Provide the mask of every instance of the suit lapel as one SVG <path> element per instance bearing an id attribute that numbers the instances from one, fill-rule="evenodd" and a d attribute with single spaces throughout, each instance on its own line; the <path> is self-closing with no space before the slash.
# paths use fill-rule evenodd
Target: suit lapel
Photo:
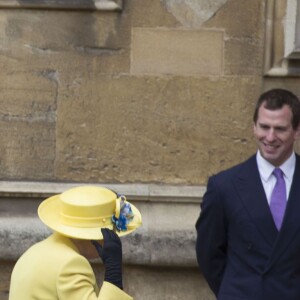
<path id="1" fill-rule="evenodd" d="M 296 156 L 296 163 L 294 175 L 292 184 L 289 196 L 285 214 L 281 230 L 279 234 L 275 245 L 274 246 L 274 250 L 270 258 L 269 268 L 273 262 L 282 254 L 291 242 L 300 229 L 300 160 L 299 156 Z"/>
<path id="2" fill-rule="evenodd" d="M 255 156 L 253 156 L 247 161 L 246 161 L 234 183 L 234 185 L 238 194 L 249 214 L 253 222 L 264 237 L 264 238 L 270 245 L 274 245 L 275 242 L 278 235 L 278 232 L 275 226 L 269 207 L 264 190 L 260 177 L 257 165 Z"/>

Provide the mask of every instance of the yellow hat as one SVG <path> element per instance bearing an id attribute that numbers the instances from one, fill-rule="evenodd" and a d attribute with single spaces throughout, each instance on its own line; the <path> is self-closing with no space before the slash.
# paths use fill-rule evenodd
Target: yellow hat
<path id="1" fill-rule="evenodd" d="M 124 231 L 114 230 L 120 236 L 126 235 L 137 229 L 142 223 L 142 218 L 138 209 L 133 205 L 126 201 L 125 196 L 118 196 L 113 192 L 107 188 L 94 186 L 79 186 L 68 190 L 60 194 L 48 198 L 41 203 L 38 209 L 38 213 L 40 220 L 53 230 L 66 236 L 79 239 L 99 240 L 103 239 L 101 228 L 116 229 L 114 222 L 119 219 L 120 209 L 125 200 L 126 206 L 130 208 L 131 215 L 126 226 Z"/>

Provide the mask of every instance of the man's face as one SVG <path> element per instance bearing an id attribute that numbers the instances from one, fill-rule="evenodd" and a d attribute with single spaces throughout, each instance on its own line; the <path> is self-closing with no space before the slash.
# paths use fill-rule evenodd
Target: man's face
<path id="1" fill-rule="evenodd" d="M 258 145 L 259 150 L 263 158 L 264 158 L 274 166 L 279 166 L 287 160 L 291 154 L 293 150 L 293 146 L 294 142 L 300 135 L 300 126 L 295 130 L 293 129 L 292 124 L 292 111 L 288 105 L 284 105 L 281 109 L 275 110 L 269 110 L 264 107 L 264 103 L 259 109 L 257 121 L 254 125 L 254 134 L 256 138 Z"/>

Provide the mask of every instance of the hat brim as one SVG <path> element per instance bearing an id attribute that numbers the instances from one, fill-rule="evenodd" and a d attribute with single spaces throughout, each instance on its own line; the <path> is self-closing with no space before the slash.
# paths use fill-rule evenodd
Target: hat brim
<path id="1" fill-rule="evenodd" d="M 117 235 L 121 237 L 129 234 L 136 230 L 142 223 L 142 219 L 141 214 L 137 208 L 132 204 L 130 203 L 134 215 L 134 219 L 130 222 L 127 231 L 120 231 L 116 230 L 113 223 L 104 226 L 90 227 L 77 227 L 69 226 L 62 224 L 60 216 L 60 195 L 55 195 L 45 200 L 39 205 L 38 210 L 38 215 L 42 222 L 54 231 L 66 236 L 73 238 L 79 239 L 94 240 L 103 240 L 103 236 L 101 232 L 101 228 L 106 228 L 116 231 Z"/>

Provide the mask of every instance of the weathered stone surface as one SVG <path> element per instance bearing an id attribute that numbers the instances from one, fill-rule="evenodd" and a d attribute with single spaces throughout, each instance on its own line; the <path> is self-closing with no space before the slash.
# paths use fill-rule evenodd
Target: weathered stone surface
<path id="1" fill-rule="evenodd" d="M 225 75 L 256 75 L 260 76 L 262 72 L 264 52 L 264 28 L 263 1 L 257 0 L 252 1 L 227 1 L 218 11 L 214 17 L 209 19 L 204 25 L 206 27 L 225 29 L 224 60 L 224 69 Z M 237 27 L 237 19 L 241 21 Z"/>
<path id="2" fill-rule="evenodd" d="M 225 58 L 224 73 L 227 75 L 231 75 L 235 74 L 260 76 L 262 71 L 263 61 L 263 50 L 261 40 L 257 39 L 253 37 L 241 37 L 239 38 L 227 38 L 225 45 Z"/>
<path id="3" fill-rule="evenodd" d="M 55 149 L 56 106 L 57 104 L 57 86 L 55 80 L 43 72 L 34 74 L 30 73 L 24 73 L 14 72 L 10 74 L 1 73 L 0 78 L 0 87 L 1 91 L 0 96 L 1 105 L 0 112 L 0 150 L 1 154 L 0 171 L 0 178 L 5 179 L 48 179 L 53 178 L 54 171 Z M 24 82 L 27 83 L 25 87 Z"/>
<path id="4" fill-rule="evenodd" d="M 177 225 L 175 230 L 174 223 L 172 230 L 165 229 L 160 222 L 154 222 L 155 225 L 160 225 L 160 227 L 156 227 L 155 230 L 145 224 L 134 233 L 122 239 L 123 247 L 123 258 L 124 262 L 132 265 L 157 266 L 190 267 L 196 267 L 195 242 L 196 238 L 195 234 L 194 225 L 197 219 L 195 216 L 189 215 L 189 229 L 181 228 Z M 0 252 L 1 259 L 8 260 L 16 260 L 32 245 L 44 239 L 51 234 L 51 230 L 44 225 L 36 216 L 32 217 L 10 216 L 11 217 L 2 218 L 0 222 L 0 239 L 1 243 Z M 168 216 L 164 216 L 170 223 L 172 219 L 171 216 L 179 217 L 178 211 L 176 214 L 172 213 Z M 198 216 L 199 212 L 199 205 L 194 205 L 194 214 Z M 151 217 L 145 213 L 143 216 L 147 223 L 151 222 Z M 139 208 L 142 214 L 146 211 L 140 203 Z M 150 205 L 149 210 L 154 211 Z"/>
<path id="5" fill-rule="evenodd" d="M 3 42 L 0 48 L 0 62 L 3 69 L 2 82 L 2 96 L 5 100 L 4 109 L 14 110 L 15 117 L 7 115 L 1 119 L 2 125 L 2 178 L 14 179 L 113 182 L 154 182 L 178 184 L 205 184 L 209 175 L 244 159 L 255 150 L 251 129 L 251 123 L 253 104 L 261 91 L 262 81 L 260 70 L 262 66 L 263 24 L 263 6 L 260 1 L 211 1 L 206 3 L 209 12 L 216 12 L 196 31 L 181 23 L 172 15 L 179 4 L 193 9 L 196 15 L 204 4 L 193 1 L 172 2 L 156 0 L 147 3 L 133 0 L 125 4 L 123 13 L 65 12 L 61 11 L 1 10 L 0 15 L 0 37 Z M 208 43 L 214 34 L 225 36 L 225 48 L 218 43 Z M 232 16 L 232 11 L 239 12 L 244 19 L 240 24 Z M 165 68 L 164 64 L 167 59 L 174 63 L 170 70 Z M 133 54 L 136 49 L 149 51 L 140 52 L 138 61 Z M 23 107 L 20 103 L 36 103 L 44 104 Z M 152 68 L 157 76 L 143 75 Z M 154 61 L 146 61 L 146 54 L 153 55 Z M 141 47 L 148 40 L 149 49 Z M 160 42 L 152 49 L 150 42 Z M 208 35 L 200 43 L 203 32 Z M 158 48 L 158 44 L 164 45 L 169 48 Z M 131 76 L 130 69 L 138 74 Z M 208 64 L 196 64 L 197 60 Z M 6 89 L 7 82 L 11 86 Z M 193 19 L 186 15 L 187 20 Z M 184 32 L 184 38 L 179 35 Z M 156 38 L 149 38 L 150 34 Z M 167 34 L 159 36 L 163 32 Z"/>
<path id="6" fill-rule="evenodd" d="M 141 268 L 136 267 L 132 268 L 125 268 L 125 277 L 126 291 L 136 299 L 147 299 L 164 300 L 169 299 L 180 300 L 184 299 L 189 300 L 214 300 L 215 298 L 211 291 L 209 289 L 204 279 L 199 273 L 199 269 L 188 268 L 184 269 L 172 268 Z"/>
<path id="7" fill-rule="evenodd" d="M 157 74 L 206 75 L 221 75 L 223 63 L 223 31 L 203 30 L 194 31 L 167 29 L 155 29 L 133 28 L 132 33 L 131 62 L 131 74 Z"/>
<path id="8" fill-rule="evenodd" d="M 13 267 L 15 263 L 14 261 L 10 262 L 0 260 L 0 267 L 1 265 L 0 272 L 0 300 L 6 300 L 8 299 L 9 287 L 10 281 L 10 277 Z"/>
<path id="9" fill-rule="evenodd" d="M 258 0 L 245 2 L 237 1 L 210 1 L 209 11 L 216 13 L 203 23 L 199 31 L 192 30 L 178 21 L 172 14 L 177 4 L 192 8 L 196 7 L 195 14 L 203 4 L 194 1 L 176 2 L 155 0 L 147 3 L 133 0 L 126 4 L 122 13 L 102 13 L 65 11 L 0 10 L 0 62 L 2 69 L 1 84 L 1 97 L 3 103 L 0 134 L 3 157 L 1 161 L 1 177 L 9 179 L 45 179 L 70 181 L 143 182 L 157 182 L 177 184 L 205 184 L 208 175 L 246 158 L 255 148 L 251 136 L 251 120 L 253 104 L 261 90 L 263 80 L 261 76 L 263 35 L 263 4 Z M 135 34 L 140 30 L 144 33 L 166 32 L 167 36 L 156 40 L 166 44 L 179 40 L 175 34 L 185 32 L 185 36 L 194 40 L 185 49 L 183 57 L 179 52 L 182 43 L 175 44 L 165 52 L 158 48 L 154 63 L 146 62 L 141 53 L 138 60 L 131 56 L 135 49 L 143 49 L 141 44 L 148 40 L 141 33 L 139 43 Z M 218 53 L 222 55 L 222 60 L 215 60 L 215 43 L 207 44 L 211 37 L 204 39 L 207 67 L 194 64 L 199 49 L 192 49 L 199 33 L 225 33 L 225 47 L 221 48 L 219 43 Z M 174 65 L 165 76 L 164 57 L 170 58 Z M 189 54 L 193 54 L 194 59 L 184 64 L 178 63 Z M 142 75 L 154 66 L 156 76 Z M 238 12 L 243 23 L 232 17 L 232 12 Z M 194 67 L 200 74 L 189 76 Z M 131 76 L 130 69 L 137 71 L 138 76 Z"/>
<path id="10" fill-rule="evenodd" d="M 202 27 L 221 28 L 225 29 L 227 37 L 255 37 L 259 39 L 263 38 L 264 28 L 264 1 L 258 0 L 246 1 L 230 0 L 225 3 L 217 12 L 216 14 L 205 23 Z"/>
<path id="11" fill-rule="evenodd" d="M 127 24 L 128 20 L 118 13 L 109 14 L 85 12 L 74 12 L 34 10 L 35 11 L 25 10 L 2 10 L 0 13 L 0 36 L 5 42 L 1 44 L 0 51 L 0 63 L 3 69 L 9 72 L 12 70 L 19 70 L 29 72 L 34 72 L 42 69 L 52 69 L 59 73 L 59 78 L 63 79 L 64 73 L 69 74 L 80 72 L 83 76 L 87 77 L 94 72 L 98 73 L 125 72 L 129 70 L 129 53 L 130 31 Z"/>
<path id="12" fill-rule="evenodd" d="M 165 5 L 168 11 L 174 15 L 180 22 L 184 27 L 199 28 L 205 22 L 215 15 L 216 13 L 228 0 L 208 0 L 204 1 L 194 0 L 161 0 Z"/>
<path id="13" fill-rule="evenodd" d="M 184 78 L 140 77 L 124 76 L 111 78 L 102 76 L 94 80 L 83 81 L 79 84 L 66 86 L 61 93 L 66 96 L 61 99 L 58 110 L 57 133 L 57 178 L 64 181 L 72 179 L 84 181 L 105 182 L 160 182 L 176 184 L 205 184 L 208 175 L 245 158 L 253 151 L 252 130 L 252 108 L 258 93 L 259 79 L 254 77 L 244 78 Z"/>
<path id="14" fill-rule="evenodd" d="M 163 268 L 155 267 L 145 268 L 137 266 L 131 266 L 125 265 L 123 268 L 123 282 L 124 290 L 136 300 L 143 299 L 147 300 L 149 299 L 162 300 L 169 299 L 180 300 L 184 299 L 189 300 L 214 300 L 215 298 L 209 290 L 205 281 L 196 268 L 187 268 L 183 269 L 175 268 Z M 15 261 L 0 261 L 1 268 L 0 271 L 0 300 L 8 300 L 10 275 L 14 265 Z M 103 281 L 103 266 L 98 264 L 92 264 L 93 268 L 100 286 Z"/>
<path id="15" fill-rule="evenodd" d="M 131 19 L 131 24 L 132 28 L 137 27 L 147 27 L 151 28 L 162 27 L 175 27 L 180 26 L 180 22 L 176 19 L 174 15 L 168 11 L 164 4 L 161 0 L 144 1 L 136 0 L 131 0 L 126 2 L 125 11 Z"/>
<path id="16" fill-rule="evenodd" d="M 267 91 L 268 90 L 275 88 L 282 87 L 286 89 L 290 90 L 294 93 L 300 98 L 300 91 L 299 78 L 294 77 L 290 78 L 270 77 L 266 77 L 263 83 L 263 90 Z"/>
<path id="17" fill-rule="evenodd" d="M 196 267 L 195 247 L 196 233 L 194 226 L 200 211 L 200 202 L 205 190 L 198 187 L 190 186 L 181 187 L 171 186 L 147 185 L 103 185 L 125 195 L 139 209 L 142 215 L 142 227 L 122 240 L 123 244 L 123 258 L 125 263 L 133 265 L 156 266 Z M 47 237 L 52 231 L 37 218 L 37 209 L 40 202 L 44 199 L 54 194 L 58 194 L 74 186 L 74 184 L 62 184 L 42 182 L 29 189 L 35 182 L 28 182 L 23 184 L 4 182 L 0 186 L 0 258 L 7 260 L 15 260 L 33 244 Z"/>

